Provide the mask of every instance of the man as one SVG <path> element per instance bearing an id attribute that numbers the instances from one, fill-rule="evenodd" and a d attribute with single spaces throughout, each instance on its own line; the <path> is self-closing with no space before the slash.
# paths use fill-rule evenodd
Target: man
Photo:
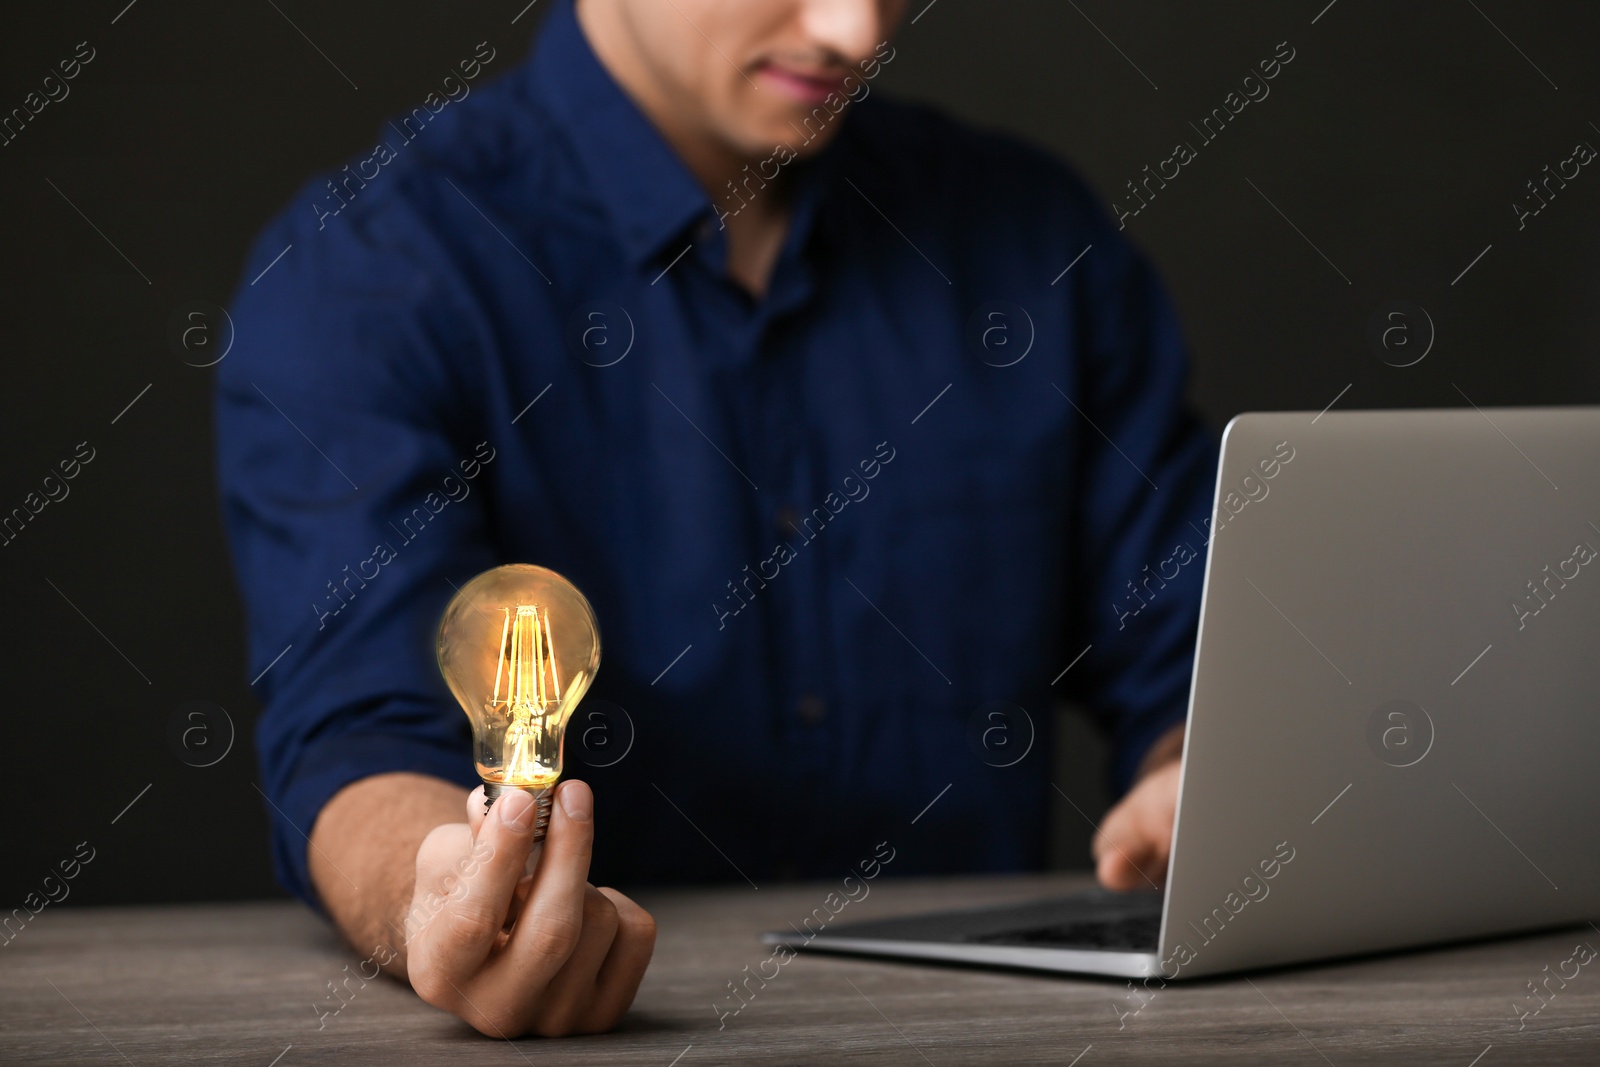
<path id="1" fill-rule="evenodd" d="M 876 94 L 904 0 L 559 0 L 526 67 L 467 86 L 496 55 L 490 42 L 355 166 L 313 183 L 257 243 L 234 305 L 237 346 L 220 370 L 217 437 L 227 517 L 251 622 L 251 672 L 266 703 L 258 737 L 280 878 L 421 995 L 491 1035 L 601 1031 L 632 1001 L 654 946 L 650 916 L 598 882 L 838 877 L 882 842 L 896 874 L 1037 868 L 1044 861 L 1049 707 L 1064 694 L 1096 707 L 1113 731 L 1119 803 L 1096 840 L 1100 880 L 1117 888 L 1162 878 L 1169 849 L 1215 446 L 1183 404 L 1184 347 L 1161 286 L 1068 171 L 1036 151 Z M 567 739 L 569 779 L 559 788 L 542 859 L 532 864 L 529 802 L 514 790 L 482 816 L 464 716 L 448 697 L 431 657 L 433 628 L 452 591 L 478 572 L 511 560 L 549 565 L 586 591 L 604 629 L 605 661 Z"/>

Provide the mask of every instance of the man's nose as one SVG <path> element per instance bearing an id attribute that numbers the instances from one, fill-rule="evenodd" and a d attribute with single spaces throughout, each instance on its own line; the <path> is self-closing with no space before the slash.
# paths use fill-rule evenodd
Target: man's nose
<path id="1" fill-rule="evenodd" d="M 804 31 L 810 42 L 839 56 L 852 65 L 867 59 L 876 47 L 886 39 L 890 30 L 882 10 L 885 5 L 878 0 L 803 0 L 801 17 Z"/>

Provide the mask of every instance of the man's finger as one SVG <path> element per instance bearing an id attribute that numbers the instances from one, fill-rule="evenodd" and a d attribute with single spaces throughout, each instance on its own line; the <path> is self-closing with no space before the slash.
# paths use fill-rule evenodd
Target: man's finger
<path id="1" fill-rule="evenodd" d="M 484 820 L 459 874 L 459 887 L 447 900 L 418 946 L 430 970 L 437 970 L 465 991 L 467 981 L 479 971 L 502 930 L 513 894 L 531 848 L 535 809 L 533 797 L 515 788 L 500 796 Z"/>
<path id="2" fill-rule="evenodd" d="M 455 884 L 454 880 L 447 880 L 450 875 L 457 872 L 461 857 L 470 853 L 472 843 L 470 831 L 465 825 L 458 823 L 444 823 L 429 832 L 419 847 L 416 859 L 415 892 L 418 897 L 433 896 L 435 903 L 441 902 Z"/>
<path id="3" fill-rule="evenodd" d="M 487 817 L 484 807 L 484 787 L 480 785 L 468 794 L 466 806 L 467 814 L 466 820 L 475 839 Z"/>
<path id="4" fill-rule="evenodd" d="M 1127 890 L 1146 884 L 1152 845 L 1148 835 L 1141 832 L 1141 821 L 1134 806 L 1137 800 L 1136 793 L 1108 813 L 1092 843 L 1098 881 L 1106 887 L 1115 890 Z"/>
<path id="5" fill-rule="evenodd" d="M 587 1009 L 593 998 L 597 975 L 611 950 L 619 925 L 616 907 L 611 899 L 592 886 L 586 886 L 579 943 L 555 977 L 546 985 L 539 999 L 535 1030 L 545 1036 L 565 1035 L 577 1031 L 587 1016 Z"/>
<path id="6" fill-rule="evenodd" d="M 597 890 L 610 899 L 616 910 L 618 926 L 608 955 L 595 979 L 593 999 L 586 1017 L 580 1025 L 582 1032 L 603 1032 L 617 1023 L 632 1003 L 652 956 L 656 938 L 656 926 L 652 917 L 636 903 L 615 889 L 603 887 Z"/>
<path id="7" fill-rule="evenodd" d="M 1113 849 L 1102 855 L 1097 865 L 1097 878 L 1104 887 L 1121 892 L 1149 885 L 1144 878 L 1148 872 L 1144 869 L 1147 857 L 1143 853 L 1135 852 L 1126 853 Z"/>
<path id="8" fill-rule="evenodd" d="M 574 780 L 562 783 L 555 791 L 548 833 L 527 902 L 518 917 L 501 966 L 519 973 L 519 981 L 537 987 L 549 979 L 577 949 L 582 931 L 584 901 L 594 833 L 592 792 L 584 782 Z"/>

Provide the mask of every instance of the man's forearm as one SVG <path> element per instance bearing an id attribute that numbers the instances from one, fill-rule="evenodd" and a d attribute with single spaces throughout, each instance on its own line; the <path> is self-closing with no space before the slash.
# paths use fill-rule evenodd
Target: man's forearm
<path id="1" fill-rule="evenodd" d="M 1135 774 L 1135 784 L 1153 771 L 1181 757 L 1185 738 L 1186 724 L 1180 722 L 1161 734 L 1145 753 Z"/>
<path id="2" fill-rule="evenodd" d="M 417 853 L 424 838 L 438 825 L 465 822 L 467 789 L 444 780 L 411 773 L 389 773 L 366 778 L 345 787 L 325 804 L 310 834 L 309 870 L 314 889 L 338 928 L 353 947 L 381 961 L 393 955 L 385 968 L 403 977 L 406 973 L 405 916 L 413 897 Z"/>

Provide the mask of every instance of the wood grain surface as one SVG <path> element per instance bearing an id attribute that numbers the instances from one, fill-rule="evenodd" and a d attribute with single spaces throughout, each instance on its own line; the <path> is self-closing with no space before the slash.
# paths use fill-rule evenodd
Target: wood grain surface
<path id="1" fill-rule="evenodd" d="M 1527 984 L 1559 969 L 1578 943 L 1600 944 L 1594 927 L 1168 986 L 1132 1015 L 1137 1003 L 1123 982 L 803 955 L 778 967 L 756 935 L 803 919 L 839 886 L 818 883 L 638 894 L 661 925 L 655 960 L 627 1021 L 612 1034 L 574 1039 L 506 1041 L 484 1038 L 388 979 L 348 979 L 342 1001 L 327 986 L 358 972 L 369 952 L 343 947 L 315 915 L 290 903 L 46 910 L 0 951 L 0 1064 L 239 1064 L 286 1067 L 317 1063 L 436 1064 L 627 1064 L 690 1067 L 706 1064 L 1168 1064 L 1436 1064 L 1457 1067 L 1600 1063 L 1600 966 L 1586 965 L 1520 1028 L 1515 1006 L 1532 1004 Z M 875 881 L 868 896 L 847 906 L 837 921 L 1028 898 L 1084 886 L 1084 875 Z M 777 969 L 774 977 L 734 1001 L 728 983 Z"/>

